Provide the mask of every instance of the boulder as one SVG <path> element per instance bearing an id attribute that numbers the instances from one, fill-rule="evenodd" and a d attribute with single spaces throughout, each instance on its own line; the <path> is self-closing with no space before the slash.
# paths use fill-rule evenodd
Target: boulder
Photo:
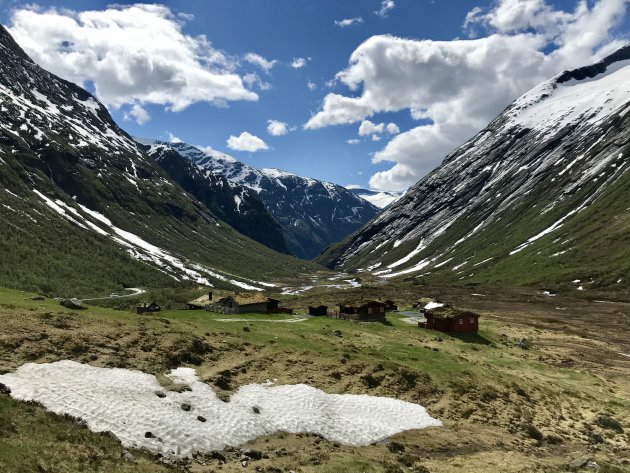
<path id="1" fill-rule="evenodd" d="M 64 306 L 64 307 L 75 310 L 85 310 L 88 308 L 87 307 L 83 305 L 81 301 L 75 298 L 70 298 L 68 299 L 61 299 L 60 301 L 60 305 Z"/>

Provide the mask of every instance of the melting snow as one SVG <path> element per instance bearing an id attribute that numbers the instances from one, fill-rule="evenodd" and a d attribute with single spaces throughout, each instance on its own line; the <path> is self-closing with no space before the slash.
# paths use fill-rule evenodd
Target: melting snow
<path id="1" fill-rule="evenodd" d="M 47 409 L 58 414 L 66 414 L 82 419 L 93 432 L 113 432 L 126 448 L 144 448 L 172 457 L 186 457 L 198 452 L 206 452 L 243 444 L 258 437 L 281 431 L 295 433 L 313 433 L 342 444 L 356 446 L 367 445 L 403 431 L 442 425 L 440 421 L 431 417 L 422 406 L 394 399 L 364 395 L 347 395 L 329 394 L 304 384 L 276 386 L 270 383 L 260 385 L 254 384 L 241 387 L 227 403 L 220 400 L 209 386 L 201 382 L 192 368 L 177 368 L 168 375 L 173 381 L 190 385 L 191 391 L 178 393 L 164 390 L 152 374 L 117 368 L 99 368 L 66 360 L 47 364 L 25 364 L 14 373 L 0 375 L 0 381 L 11 389 L 11 396 L 19 400 L 40 402 Z M 190 410 L 182 410 L 182 403 L 190 404 Z M 164 393 L 164 397 L 157 397 L 156 392 Z M 206 422 L 197 419 L 202 415 Z"/>
<path id="2" fill-rule="evenodd" d="M 444 305 L 445 304 L 433 301 L 425 305 L 424 309 L 427 310 L 435 309 L 436 308 L 443 307 Z"/>
<path id="3" fill-rule="evenodd" d="M 517 100 L 512 109 L 507 113 L 512 117 L 507 126 L 516 124 L 539 131 L 559 129 L 579 119 L 584 123 L 595 123 L 611 115 L 614 111 L 627 104 L 628 98 L 628 89 L 627 85 L 630 81 L 630 61 L 621 61 L 608 67 L 606 73 L 597 75 L 595 80 L 570 81 L 560 84 L 553 79 L 534 89 Z"/>
<path id="4" fill-rule="evenodd" d="M 388 268 L 392 269 L 405 263 L 409 261 L 427 247 L 424 243 L 424 239 L 421 239 L 417 247 L 404 257 L 397 261 L 387 266 Z"/>

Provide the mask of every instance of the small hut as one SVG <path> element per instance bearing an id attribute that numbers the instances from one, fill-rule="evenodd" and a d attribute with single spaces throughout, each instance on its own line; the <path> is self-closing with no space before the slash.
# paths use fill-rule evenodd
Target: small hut
<path id="1" fill-rule="evenodd" d="M 319 305 L 321 306 L 313 307 L 309 306 L 308 308 L 309 312 L 309 315 L 314 316 L 327 316 L 328 314 L 328 307 L 324 305 Z"/>
<path id="2" fill-rule="evenodd" d="M 279 300 L 267 297 L 259 293 L 237 293 L 221 298 L 216 301 L 212 301 L 206 305 L 206 310 L 213 312 L 233 314 L 246 313 L 278 314 L 279 313 L 292 314 L 292 309 L 283 308 L 279 307 Z"/>
<path id="3" fill-rule="evenodd" d="M 385 321 L 385 303 L 372 300 L 357 300 L 355 301 L 346 301 L 339 304 L 339 318 L 360 321 Z"/>
<path id="4" fill-rule="evenodd" d="M 424 328 L 436 330 L 448 333 L 477 333 L 478 329 L 478 323 L 479 315 L 473 312 L 460 310 L 444 306 L 446 307 L 439 307 L 427 310 L 425 314 L 426 322 L 419 322 L 418 325 Z"/>

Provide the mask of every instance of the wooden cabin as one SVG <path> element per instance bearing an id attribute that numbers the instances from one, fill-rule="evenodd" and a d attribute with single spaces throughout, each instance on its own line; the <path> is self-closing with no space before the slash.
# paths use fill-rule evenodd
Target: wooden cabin
<path id="1" fill-rule="evenodd" d="M 155 302 L 151 302 L 148 306 L 145 302 L 145 304 L 141 306 L 137 306 L 137 314 L 152 313 L 159 312 L 161 311 L 161 307 L 156 304 Z"/>
<path id="2" fill-rule="evenodd" d="M 319 305 L 321 306 L 314 307 L 308 306 L 309 315 L 314 316 L 327 316 L 328 314 L 328 307 L 324 305 Z"/>
<path id="3" fill-rule="evenodd" d="M 213 312 L 230 314 L 249 313 L 278 314 L 278 313 L 291 314 L 293 313 L 292 309 L 283 308 L 279 307 L 279 300 L 267 297 L 259 293 L 236 293 L 211 302 L 205 306 L 206 310 Z"/>
<path id="4" fill-rule="evenodd" d="M 385 321 L 385 303 L 372 300 L 359 300 L 357 301 L 347 301 L 339 304 L 339 318 L 360 321 Z"/>
<path id="5" fill-rule="evenodd" d="M 419 322 L 418 326 L 424 328 L 435 330 L 448 333 L 478 333 L 478 323 L 479 315 L 473 312 L 460 310 L 449 307 L 440 307 L 435 309 L 426 310 L 425 314 L 426 322 Z"/>

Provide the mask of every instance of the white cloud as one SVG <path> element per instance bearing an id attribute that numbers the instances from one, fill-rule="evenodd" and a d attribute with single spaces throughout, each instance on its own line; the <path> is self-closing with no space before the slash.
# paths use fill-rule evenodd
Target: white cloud
<path id="1" fill-rule="evenodd" d="M 145 108 L 138 104 L 134 104 L 129 111 L 124 113 L 124 120 L 135 120 L 138 125 L 143 125 L 149 121 L 151 117 Z"/>
<path id="2" fill-rule="evenodd" d="M 223 106 L 229 101 L 258 99 L 257 94 L 245 88 L 241 77 L 235 73 L 235 63 L 222 52 L 215 49 L 205 35 L 193 36 L 183 34 L 181 21 L 167 7 L 159 5 L 137 4 L 126 6 L 109 6 L 105 10 L 76 12 L 68 9 L 25 7 L 14 10 L 11 14 L 9 31 L 20 45 L 38 64 L 63 78 L 79 84 L 93 83 L 97 97 L 107 105 L 116 108 L 124 104 L 160 104 L 178 112 L 195 102 L 207 102 Z"/>
<path id="3" fill-rule="evenodd" d="M 467 26 L 484 35 L 478 39 L 445 41 L 413 40 L 384 35 L 370 37 L 352 53 L 348 67 L 336 75 L 336 80 L 350 89 L 350 94 L 329 93 L 324 99 L 320 110 L 312 116 L 304 128 L 309 129 L 361 122 L 378 113 L 396 112 L 407 110 L 414 120 L 424 120 L 413 128 L 392 138 L 373 158 L 374 162 L 392 162 L 393 168 L 373 175 L 369 184 L 376 189 L 404 189 L 436 167 L 447 154 L 481 129 L 513 100 L 537 84 L 563 70 L 591 63 L 621 43 L 611 39 L 611 30 L 623 17 L 628 0 L 600 0 L 589 8 L 586 2 L 577 1 L 575 10 L 569 13 L 556 10 L 540 0 L 499 0 L 490 11 L 474 10 L 467 17 Z"/>
<path id="4" fill-rule="evenodd" d="M 271 119 L 267 121 L 267 131 L 270 135 L 275 136 L 279 136 L 286 135 L 290 131 L 292 131 L 292 129 L 287 123 L 276 120 Z"/>
<path id="5" fill-rule="evenodd" d="M 360 143 L 361 141 L 358 139 L 350 139 L 346 140 L 346 143 L 351 145 L 355 145 Z"/>
<path id="6" fill-rule="evenodd" d="M 377 16 L 379 16 L 383 18 L 387 17 L 390 11 L 394 8 L 395 8 L 395 4 L 394 0 L 382 0 L 381 5 L 379 10 L 374 12 Z"/>
<path id="7" fill-rule="evenodd" d="M 252 73 L 248 73 L 243 76 L 243 81 L 250 89 L 256 87 L 263 91 L 266 91 L 272 88 L 271 84 L 262 80 L 258 74 Z"/>
<path id="8" fill-rule="evenodd" d="M 387 124 L 383 123 L 377 124 L 374 123 L 369 120 L 363 120 L 360 125 L 358 133 L 359 133 L 359 136 L 380 135 L 386 132 L 391 135 L 400 133 L 399 127 L 395 123 L 391 122 Z M 377 141 L 381 138 L 376 139 L 373 137 L 373 141 Z"/>
<path id="9" fill-rule="evenodd" d="M 292 68 L 297 69 L 305 67 L 307 63 L 307 58 L 299 57 L 295 58 L 294 57 L 290 65 Z"/>
<path id="10" fill-rule="evenodd" d="M 168 132 L 168 141 L 172 143 L 181 143 L 182 141 L 182 140 L 170 132 Z"/>
<path id="11" fill-rule="evenodd" d="M 363 120 L 358 130 L 359 136 L 366 136 L 383 133 L 385 125 L 381 123 L 377 125 L 369 120 Z"/>
<path id="12" fill-rule="evenodd" d="M 399 128 L 395 123 L 391 122 L 387 124 L 386 129 L 387 133 L 392 135 L 400 133 L 400 129 Z"/>
<path id="13" fill-rule="evenodd" d="M 317 89 L 317 85 L 313 82 L 308 80 L 307 87 L 310 91 L 315 91 Z"/>
<path id="14" fill-rule="evenodd" d="M 230 149 L 238 151 L 256 152 L 261 150 L 265 150 L 269 149 L 266 143 L 260 138 L 245 131 L 243 132 L 237 137 L 233 135 L 230 136 L 227 141 L 227 145 Z"/>
<path id="15" fill-rule="evenodd" d="M 353 18 L 340 20 L 336 20 L 334 21 L 335 25 L 336 25 L 342 28 L 348 27 L 354 25 L 360 24 L 364 21 L 362 17 L 357 17 Z"/>
<path id="16" fill-rule="evenodd" d="M 381 140 L 381 136 L 376 134 L 375 134 L 371 136 L 371 140 L 375 142 L 377 142 Z"/>
<path id="17" fill-rule="evenodd" d="M 245 55 L 244 59 L 251 64 L 255 65 L 263 70 L 267 73 L 272 69 L 277 62 L 277 60 L 268 60 L 260 55 L 250 52 Z"/>
<path id="18" fill-rule="evenodd" d="M 363 188 L 359 185 L 353 184 L 348 184 L 350 185 L 346 185 L 345 188 L 350 190 L 355 189 L 359 189 Z"/>

